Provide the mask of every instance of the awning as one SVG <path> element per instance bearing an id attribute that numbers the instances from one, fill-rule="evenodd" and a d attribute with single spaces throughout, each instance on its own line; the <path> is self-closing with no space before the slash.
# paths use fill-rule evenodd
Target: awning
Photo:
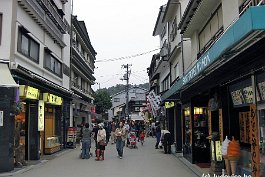
<path id="1" fill-rule="evenodd" d="M 161 100 L 163 101 L 167 99 L 175 94 L 179 92 L 187 86 L 196 82 L 205 75 L 212 72 L 214 68 L 219 67 L 230 60 L 234 54 L 238 54 L 248 47 L 252 45 L 256 42 L 263 37 L 264 32 L 265 28 L 265 23 L 263 19 L 265 15 L 265 6 L 257 6 L 255 7 L 251 7 L 233 24 L 223 34 L 204 55 L 201 56 L 190 70 L 188 70 L 185 74 L 180 80 L 173 84 L 171 88 L 167 92 L 162 95 Z"/>
<path id="2" fill-rule="evenodd" d="M 0 63 L 0 87 L 19 87 L 19 86 L 15 81 L 12 76 L 9 69 L 8 64 L 2 63 Z"/>

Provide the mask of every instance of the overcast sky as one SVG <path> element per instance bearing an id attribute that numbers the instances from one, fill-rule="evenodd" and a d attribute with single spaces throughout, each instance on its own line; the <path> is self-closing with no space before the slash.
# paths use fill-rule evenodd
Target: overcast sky
<path id="1" fill-rule="evenodd" d="M 96 59 L 97 61 L 130 56 L 147 52 L 159 48 L 159 38 L 152 36 L 153 31 L 158 14 L 160 6 L 166 4 L 168 0 L 89 0 L 74 0 L 73 5 L 73 14 L 78 16 L 78 20 L 83 20 L 85 21 L 89 36 L 92 44 L 97 53 Z M 139 84 L 148 82 L 147 67 L 148 69 L 153 54 L 159 52 L 159 50 L 148 54 L 133 58 L 109 62 L 95 62 L 96 67 L 94 76 L 96 77 L 96 82 L 99 83 L 101 88 L 109 87 L 118 84 L 125 84 L 125 81 L 120 80 L 125 72 L 125 70 L 120 67 L 124 64 L 132 64 L 131 69 L 130 84 Z M 99 88 L 98 83 L 91 87 L 95 90 Z"/>

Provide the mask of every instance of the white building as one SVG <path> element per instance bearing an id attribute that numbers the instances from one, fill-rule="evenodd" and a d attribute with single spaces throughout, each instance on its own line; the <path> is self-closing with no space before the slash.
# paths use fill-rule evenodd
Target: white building
<path id="1" fill-rule="evenodd" d="M 14 156 L 21 156 L 26 160 L 38 160 L 41 155 L 54 153 L 64 147 L 66 140 L 66 132 L 65 127 L 68 127 L 70 116 L 70 102 L 73 92 L 69 90 L 70 84 L 70 43 L 71 3 L 67 0 L 0 0 L 0 65 L 6 69 L 0 70 L 1 77 L 8 78 L 7 83 L 1 83 L 0 88 L 0 97 L 5 99 L 0 101 L 0 108 L 4 113 L 4 123 L 0 130 L 0 134 L 10 135 L 9 139 L 0 139 L 0 147 L 1 151 L 0 162 L 0 171 L 9 171 L 14 168 L 13 159 Z M 19 86 L 19 92 L 3 86 L 14 84 L 14 80 Z M 10 113 L 14 112 L 12 105 L 16 99 L 16 108 L 23 108 L 18 110 L 15 117 Z M 13 128 L 15 124 L 15 133 L 17 130 L 20 135 L 14 142 L 20 142 L 14 144 Z M 21 153 L 14 152 L 11 148 L 21 148 Z M 6 70 L 8 65 L 15 80 L 10 79 L 10 71 Z M 9 118 L 15 119 L 15 123 L 9 122 Z M 11 104 L 3 104 L 6 101 Z"/>
<path id="2" fill-rule="evenodd" d="M 129 114 L 130 115 L 133 113 L 138 113 L 142 111 L 146 105 L 146 95 L 148 90 L 135 86 L 130 88 L 129 89 L 129 102 L 128 106 Z M 111 96 L 112 100 L 112 108 L 110 109 L 112 113 L 113 117 L 112 117 L 108 119 L 115 118 L 119 119 L 121 118 L 125 118 L 125 114 L 126 98 L 126 91 L 123 91 Z"/>

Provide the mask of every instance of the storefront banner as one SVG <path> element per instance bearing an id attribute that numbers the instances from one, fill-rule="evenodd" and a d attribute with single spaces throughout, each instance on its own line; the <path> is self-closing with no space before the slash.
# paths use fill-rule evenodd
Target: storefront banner
<path id="1" fill-rule="evenodd" d="M 20 85 L 19 88 L 19 96 L 27 99 L 33 99 L 37 100 L 39 99 L 39 95 L 40 91 L 37 89 L 36 88 L 25 85 Z"/>
<path id="2" fill-rule="evenodd" d="M 171 108 L 175 106 L 174 102 L 165 102 L 165 108 L 167 109 Z"/>
<path id="3" fill-rule="evenodd" d="M 222 161 L 221 145 L 221 142 L 219 141 L 215 141 L 215 150 L 216 160 L 218 161 Z"/>
<path id="4" fill-rule="evenodd" d="M 257 113 L 256 105 L 252 104 L 250 106 L 250 120 L 251 128 L 250 126 L 251 142 L 251 149 L 252 173 L 252 177 L 260 177 L 260 153 L 259 136 L 259 129 L 258 118 L 256 113 Z"/>
<path id="5" fill-rule="evenodd" d="M 43 93 L 43 99 L 45 103 L 49 103 L 53 105 L 62 105 L 63 99 L 61 97 L 48 93 Z"/>
<path id="6" fill-rule="evenodd" d="M 0 126 L 3 126 L 3 111 L 0 111 Z"/>
<path id="7" fill-rule="evenodd" d="M 38 131 L 44 131 L 44 102 L 43 100 L 39 100 L 38 103 Z"/>

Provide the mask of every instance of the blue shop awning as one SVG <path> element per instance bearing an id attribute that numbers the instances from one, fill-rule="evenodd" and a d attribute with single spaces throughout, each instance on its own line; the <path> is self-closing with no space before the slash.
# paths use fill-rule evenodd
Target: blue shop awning
<path id="1" fill-rule="evenodd" d="M 232 58 L 228 57 L 236 53 L 239 54 L 242 48 L 247 48 L 251 43 L 256 42 L 258 38 L 260 33 L 264 32 L 265 28 L 265 19 L 264 21 L 265 13 L 265 6 L 255 6 L 249 8 L 239 19 L 226 30 L 223 34 L 213 45 L 209 50 L 202 55 L 194 65 L 180 80 L 173 84 L 171 88 L 166 92 L 162 95 L 161 100 L 164 101 L 170 97 L 181 91 L 184 87 L 194 83 L 198 80 L 203 77 L 203 75 L 213 71 L 216 66 L 222 62 L 222 63 L 226 62 Z"/>

